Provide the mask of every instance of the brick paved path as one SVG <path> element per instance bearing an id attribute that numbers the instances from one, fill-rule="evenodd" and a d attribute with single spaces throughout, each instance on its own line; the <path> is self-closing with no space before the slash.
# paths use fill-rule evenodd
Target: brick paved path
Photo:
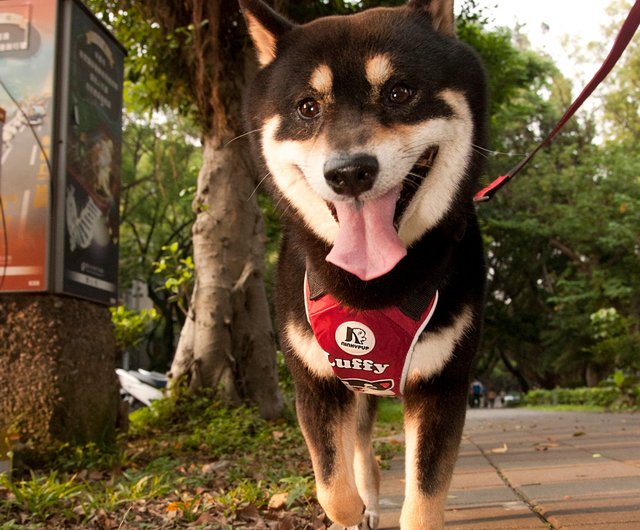
<path id="1" fill-rule="evenodd" d="M 469 411 L 463 441 L 450 492 L 446 514 L 447 529 L 474 530 L 530 530 L 534 529 L 591 530 L 640 530 L 640 413 L 574 413 L 542 412 L 519 409 L 475 409 Z M 403 462 L 400 456 L 383 475 L 381 529 L 397 529 L 400 508 L 403 497 Z"/>

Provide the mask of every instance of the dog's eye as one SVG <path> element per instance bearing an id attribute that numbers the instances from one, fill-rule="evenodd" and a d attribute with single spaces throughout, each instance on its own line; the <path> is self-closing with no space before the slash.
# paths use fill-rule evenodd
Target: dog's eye
<path id="1" fill-rule="evenodd" d="M 411 100 L 414 94 L 414 90 L 407 86 L 403 84 L 397 84 L 392 87 L 389 93 L 388 98 L 391 103 L 400 104 L 406 103 Z"/>
<path id="2" fill-rule="evenodd" d="M 319 102 L 312 98 L 306 98 L 299 103 L 297 109 L 300 116 L 304 119 L 311 119 L 315 118 L 320 115 L 321 111 L 321 107 Z"/>

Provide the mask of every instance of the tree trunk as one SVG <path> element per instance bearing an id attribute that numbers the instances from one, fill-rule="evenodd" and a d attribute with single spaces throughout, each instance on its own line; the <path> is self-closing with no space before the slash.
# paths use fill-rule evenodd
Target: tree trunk
<path id="1" fill-rule="evenodd" d="M 263 281 L 264 235 L 262 218 L 255 194 L 251 169 L 246 162 L 246 144 L 241 141 L 228 143 L 230 139 L 211 135 L 204 138 L 203 164 L 198 179 L 198 189 L 194 204 L 197 216 L 193 229 L 193 243 L 196 280 L 189 317 L 182 332 L 171 370 L 172 379 L 186 377 L 192 390 L 204 387 L 215 388 L 225 400 L 233 404 L 248 400 L 256 404 L 263 417 L 275 418 L 282 412 L 282 399 L 278 388 L 275 343 Z"/>
<path id="2" fill-rule="evenodd" d="M 530 385 L 520 370 L 517 369 L 509 360 L 506 354 L 503 350 L 499 350 L 499 353 L 505 367 L 517 380 L 523 393 L 527 393 L 530 389 Z"/>
<path id="3" fill-rule="evenodd" d="M 192 295 L 190 314 L 181 333 L 171 370 L 173 380 L 186 378 L 190 388 L 213 387 L 231 404 L 246 400 L 255 402 L 264 418 L 278 417 L 282 409 L 282 400 L 277 383 L 276 349 L 263 281 L 264 238 L 261 213 L 254 192 L 256 184 L 246 138 L 234 139 L 243 133 L 241 102 L 247 77 L 256 66 L 253 52 L 247 45 L 246 29 L 237 2 L 226 0 L 128 0 L 123 4 L 146 19 L 156 21 L 169 38 L 155 43 L 162 51 L 163 63 L 158 65 L 158 73 L 170 81 L 171 93 L 162 95 L 181 109 L 189 109 L 200 128 L 203 145 L 203 164 L 199 174 L 194 209 L 197 215 L 193 228 L 193 245 L 196 283 Z"/>
<path id="4" fill-rule="evenodd" d="M 596 387 L 602 379 L 601 369 L 597 365 L 590 362 L 586 364 L 584 372 L 584 379 L 587 387 Z"/>
<path id="5" fill-rule="evenodd" d="M 194 360 L 194 328 L 195 324 L 194 299 L 194 295 L 197 290 L 197 280 L 194 287 L 190 303 L 188 314 L 180 333 L 179 341 L 177 345 L 169 375 L 172 379 L 172 386 L 185 378 L 191 383 L 189 379 L 193 380 L 192 372 Z M 193 388 L 199 388 L 195 384 Z"/>

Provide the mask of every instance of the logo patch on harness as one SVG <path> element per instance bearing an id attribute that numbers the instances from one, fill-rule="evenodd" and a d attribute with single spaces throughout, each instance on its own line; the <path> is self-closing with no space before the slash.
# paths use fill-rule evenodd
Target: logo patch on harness
<path id="1" fill-rule="evenodd" d="M 351 355 L 360 356 L 365 355 L 371 351 L 375 346 L 376 339 L 372 330 L 363 323 L 355 321 L 349 321 L 341 324 L 336 328 L 335 339 L 336 343 L 341 350 Z"/>

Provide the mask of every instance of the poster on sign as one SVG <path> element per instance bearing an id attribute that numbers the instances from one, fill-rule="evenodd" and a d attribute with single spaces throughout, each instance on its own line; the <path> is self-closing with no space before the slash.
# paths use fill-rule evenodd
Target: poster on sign
<path id="1" fill-rule="evenodd" d="M 78 1 L 66 4 L 65 17 L 69 22 L 64 40 L 62 73 L 61 136 L 64 140 L 61 144 L 58 204 L 58 215 L 56 241 L 56 291 L 109 304 L 115 303 L 117 295 L 119 210 L 123 75 L 124 49 Z"/>
<path id="2" fill-rule="evenodd" d="M 7 112 L 2 134 L 2 143 L 0 191 L 4 213 L 4 223 L 0 223 L 0 292 L 43 291 L 49 288 L 48 260 L 51 224 L 52 148 L 55 108 L 54 90 L 57 25 L 57 0 L 0 0 L 0 106 Z"/>
<path id="3" fill-rule="evenodd" d="M 0 224 L 0 292 L 22 292 L 45 291 L 65 294 L 105 304 L 115 304 L 117 299 L 118 250 L 123 78 L 125 50 L 80 0 L 0 0 L 0 107 L 6 110 L 0 159 L 0 195 L 4 222 Z"/>

